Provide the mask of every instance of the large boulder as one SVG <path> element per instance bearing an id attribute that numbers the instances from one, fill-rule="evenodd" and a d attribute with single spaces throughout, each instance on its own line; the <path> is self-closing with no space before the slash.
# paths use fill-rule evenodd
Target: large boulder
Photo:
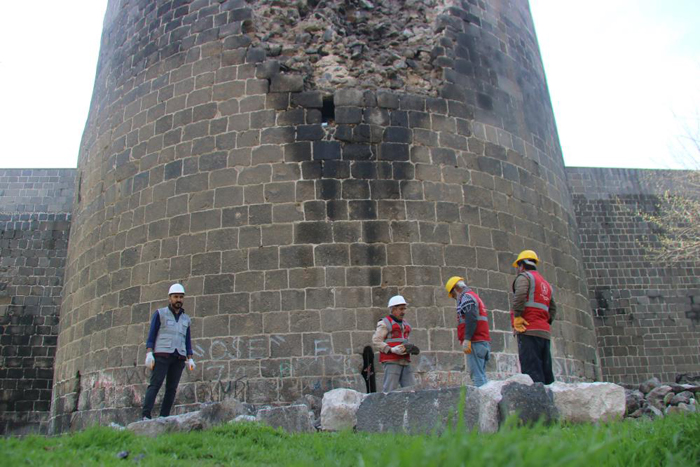
<path id="1" fill-rule="evenodd" d="M 456 426 L 458 417 L 462 390 L 466 391 L 463 415 L 464 426 L 469 430 L 478 426 L 479 396 L 477 388 L 470 386 L 460 388 L 448 388 L 417 391 L 401 391 L 386 393 L 373 393 L 368 395 L 363 399 L 357 412 L 357 430 L 371 432 L 401 432 L 413 434 L 439 433 L 449 426 Z"/>
<path id="2" fill-rule="evenodd" d="M 547 387 L 552 391 L 554 398 L 554 403 L 558 411 L 561 420 L 575 423 L 586 422 L 598 423 L 597 422 L 622 418 L 626 410 L 626 400 L 624 388 L 616 384 L 599 382 L 593 383 L 580 383 L 570 384 L 555 382 Z"/>
<path id="3" fill-rule="evenodd" d="M 200 416 L 211 426 L 228 422 L 241 415 L 255 415 L 255 409 L 252 405 L 233 399 L 228 399 L 220 402 L 202 404 L 200 411 Z"/>
<path id="4" fill-rule="evenodd" d="M 556 407 L 554 404 L 552 393 L 541 383 L 534 383 L 531 385 L 516 383 L 512 383 L 504 386 L 501 392 L 502 397 L 499 403 L 499 411 L 500 421 L 503 422 L 512 415 L 515 415 L 521 423 L 528 424 L 532 424 L 541 421 L 548 423 L 557 419 L 558 415 Z"/>
<path id="5" fill-rule="evenodd" d="M 257 416 L 258 421 L 262 422 L 275 428 L 281 428 L 288 432 L 311 432 L 315 431 L 313 424 L 312 414 L 307 406 L 302 404 L 288 406 L 263 408 L 258 411 Z"/>
<path id="6" fill-rule="evenodd" d="M 185 432 L 205 430 L 217 425 L 228 422 L 240 415 L 248 415 L 252 414 L 253 410 L 252 406 L 234 399 L 230 399 L 225 401 L 203 404 L 200 410 L 179 415 L 172 416 L 140 421 L 129 424 L 126 428 L 138 434 L 154 437 L 162 433 L 177 432 Z"/>
<path id="7" fill-rule="evenodd" d="M 164 417 L 160 417 L 155 419 L 139 421 L 127 425 L 126 429 L 143 436 L 155 437 L 163 433 L 182 432 L 200 431 L 210 427 L 206 421 L 201 416 L 199 411 L 179 415 Z"/>
<path id="8" fill-rule="evenodd" d="M 327 431 L 338 431 L 348 429 L 354 429 L 357 423 L 357 418 L 356 414 L 365 395 L 355 390 L 341 388 L 326 392 L 323 397 L 320 417 L 322 430 Z"/>
<path id="9" fill-rule="evenodd" d="M 529 375 L 523 374 L 516 374 L 505 380 L 492 380 L 478 388 L 479 400 L 479 422 L 478 426 L 480 432 L 491 433 L 498 431 L 499 425 L 499 412 L 498 405 L 501 400 L 503 387 L 509 384 L 516 383 L 527 385 L 532 385 L 533 381 Z"/>

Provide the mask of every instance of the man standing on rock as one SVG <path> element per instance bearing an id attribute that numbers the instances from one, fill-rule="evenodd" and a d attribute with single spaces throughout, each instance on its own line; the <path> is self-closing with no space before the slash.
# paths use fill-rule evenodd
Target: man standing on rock
<path id="1" fill-rule="evenodd" d="M 488 382 L 485 370 L 486 364 L 490 356 L 490 334 L 486 309 L 479 296 L 468 287 L 461 276 L 453 276 L 447 282 L 445 287 L 449 297 L 454 298 L 457 304 L 458 338 L 467 357 L 471 378 L 474 385 L 478 387 L 482 386 Z"/>
<path id="2" fill-rule="evenodd" d="M 549 384 L 554 382 L 550 347 L 551 331 L 551 324 L 556 314 L 556 305 L 554 300 L 552 287 L 536 270 L 539 260 L 537 254 L 531 250 L 523 250 L 513 264 L 519 272 L 513 283 L 513 310 L 511 314 L 512 324 L 518 340 L 519 359 L 522 373 L 529 375 L 534 382 Z"/>
<path id="3" fill-rule="evenodd" d="M 407 303 L 402 295 L 395 295 L 389 301 L 388 306 L 390 310 L 390 314 L 379 321 L 372 339 L 375 349 L 380 352 L 379 360 L 384 369 L 383 392 L 389 392 L 401 387 L 413 386 L 415 382 L 410 362 L 410 355 L 406 348 L 411 328 L 408 322 L 403 319 L 406 313 Z"/>
<path id="4" fill-rule="evenodd" d="M 150 419 L 155 400 L 164 380 L 166 381 L 166 388 L 160 411 L 160 417 L 168 417 L 175 399 L 176 392 L 182 372 L 186 363 L 189 370 L 193 371 L 195 367 L 191 343 L 190 318 L 182 308 L 185 291 L 181 284 L 173 284 L 169 290 L 169 306 L 157 309 L 152 318 L 147 343 L 146 367 L 152 370 L 150 381 L 144 401 L 142 412 L 143 419 Z"/>

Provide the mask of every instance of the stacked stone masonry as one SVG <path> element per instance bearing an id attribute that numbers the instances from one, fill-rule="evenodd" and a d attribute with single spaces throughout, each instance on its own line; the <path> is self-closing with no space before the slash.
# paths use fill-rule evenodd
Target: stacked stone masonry
<path id="1" fill-rule="evenodd" d="M 413 340 L 423 350 L 415 363 L 421 385 L 430 386 L 461 383 L 466 361 L 457 344 L 453 306 L 441 286 L 450 275 L 463 274 L 486 302 L 493 329 L 493 357 L 487 370 L 493 377 L 517 373 L 517 358 L 508 315 L 513 253 L 528 246 L 543 256 L 543 273 L 554 285 L 561 311 L 553 342 L 557 375 L 564 380 L 593 379 L 599 375 L 593 319 L 590 313 L 573 212 L 530 13 L 526 2 L 410 1 L 432 15 L 412 17 L 414 28 L 432 31 L 430 50 L 414 52 L 432 78 L 427 85 L 409 87 L 410 72 L 390 72 L 394 83 L 379 89 L 376 81 L 340 83 L 324 65 L 323 29 L 305 26 L 310 18 L 321 19 L 336 2 L 151 1 L 111 0 L 108 7 L 93 99 L 78 162 L 78 184 L 66 275 L 52 409 L 56 432 L 96 422 L 133 420 L 139 410 L 147 376 L 143 368 L 148 320 L 173 281 L 181 281 L 188 291 L 185 306 L 192 317 L 197 370 L 182 378 L 177 410 L 235 394 L 251 403 L 283 403 L 340 386 L 361 389 L 361 353 L 392 294 L 402 293 L 411 304 L 408 319 L 414 326 Z M 299 15 L 299 43 L 286 49 L 274 46 L 282 37 L 263 28 L 271 19 Z M 373 8 L 368 2 L 346 1 L 345 15 L 354 25 L 387 16 L 400 1 Z M 405 51 L 404 41 L 374 38 Z M 367 64 L 361 49 L 353 66 Z M 335 24 L 339 42 L 348 31 Z"/>
<path id="2" fill-rule="evenodd" d="M 589 298 L 595 318 L 599 350 L 604 379 L 611 382 L 640 383 L 654 377 L 671 382 L 680 374 L 699 374 L 700 367 L 700 260 L 676 262 L 672 265 L 650 261 L 647 251 L 657 233 L 652 226 L 643 221 L 641 214 L 658 212 L 662 192 L 687 179 L 681 172 L 617 169 L 596 169 L 568 168 L 567 172 L 579 227 L 581 247 L 588 277 Z"/>
<path id="3" fill-rule="evenodd" d="M 199 403 L 234 397 L 256 404 L 282 404 L 339 387 L 365 389 L 360 377 L 361 355 L 392 294 L 401 293 L 408 299 L 413 341 L 423 350 L 413 363 L 422 387 L 462 384 L 466 365 L 455 336 L 454 306 L 441 286 L 453 274 L 463 275 L 487 304 L 493 339 L 488 375 L 498 379 L 519 371 L 508 311 L 513 256 L 521 249 L 534 248 L 544 260 L 540 271 L 552 282 L 560 309 L 552 340 L 557 379 L 637 382 L 651 375 L 698 372 L 698 265 L 668 270 L 645 263 L 634 237 L 649 230 L 633 212 L 654 208 L 656 192 L 641 185 L 639 171 L 564 169 L 529 9 L 525 0 L 498 2 L 427 0 L 371 2 L 112 0 L 108 4 L 94 94 L 76 170 L 1 170 L 0 373 L 3 433 L 45 430 L 57 327 L 59 295 L 63 295 L 50 417 L 54 433 L 112 421 L 125 423 L 136 419 L 149 375 L 143 366 L 148 322 L 153 311 L 164 303 L 168 286 L 177 280 L 187 287 L 186 309 L 192 317 L 196 372 L 184 374 L 177 400 L 177 413 L 199 408 Z"/>
<path id="4" fill-rule="evenodd" d="M 63 284 L 65 259 L 67 252 L 75 178 L 75 169 L 35 169 L 31 170 L 0 170 L 0 433 L 12 433 L 45 432 L 47 428 L 53 378 L 54 357 L 57 344 L 60 298 Z"/>

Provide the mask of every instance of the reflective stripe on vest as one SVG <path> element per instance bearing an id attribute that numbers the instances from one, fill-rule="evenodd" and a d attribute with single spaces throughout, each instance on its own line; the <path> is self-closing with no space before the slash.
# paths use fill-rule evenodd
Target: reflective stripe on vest
<path id="1" fill-rule="evenodd" d="M 392 333 L 393 324 L 389 318 L 386 317 L 382 320 L 386 326 L 388 330 L 387 337 L 384 341 L 387 343 L 403 343 L 407 342 L 407 339 L 403 337 L 397 338 L 391 338 L 389 337 Z M 405 325 L 408 325 L 410 333 L 410 325 L 404 321 L 400 322 L 402 323 L 396 322 L 400 327 L 401 331 L 400 331 L 402 336 L 405 336 L 406 332 L 405 329 Z"/>
<path id="2" fill-rule="evenodd" d="M 170 354 L 176 351 L 182 356 L 186 356 L 186 335 L 190 322 L 189 316 L 182 311 L 177 321 L 167 306 L 158 310 L 160 322 L 160 326 L 155 344 L 154 353 L 166 353 Z"/>
<path id="3" fill-rule="evenodd" d="M 387 328 L 388 332 L 384 342 L 391 347 L 395 347 L 408 342 L 408 337 L 411 331 L 410 324 L 404 320 L 401 322 L 395 321 L 388 316 L 382 319 L 382 321 Z M 380 352 L 379 359 L 381 363 L 390 362 L 396 362 L 400 360 L 405 360 L 410 361 L 410 354 L 400 355 L 389 353 Z M 394 326 L 398 326 L 399 337 L 394 337 Z"/>
<path id="4" fill-rule="evenodd" d="M 548 305 L 536 302 L 534 299 L 536 282 L 534 277 L 531 273 L 527 271 L 523 273 L 527 278 L 529 283 L 529 289 L 527 301 L 524 304 L 525 307 L 540 309 L 548 312 L 549 310 Z"/>

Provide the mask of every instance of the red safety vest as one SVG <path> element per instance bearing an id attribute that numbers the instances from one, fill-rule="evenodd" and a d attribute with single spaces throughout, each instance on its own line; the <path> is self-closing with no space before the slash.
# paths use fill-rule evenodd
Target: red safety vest
<path id="1" fill-rule="evenodd" d="M 551 328 L 549 322 L 550 317 L 549 312 L 549 306 L 553 292 L 551 286 L 538 272 L 534 271 L 526 271 L 520 274 L 525 275 L 529 282 L 528 294 L 521 317 L 528 321 L 527 330 L 540 330 L 550 332 Z M 513 322 L 514 314 L 511 310 L 511 322 Z M 513 283 L 513 290 L 515 290 L 515 280 Z"/>
<path id="2" fill-rule="evenodd" d="M 387 316 L 382 320 L 389 331 L 384 341 L 391 347 L 394 347 L 408 342 L 408 338 L 411 331 L 411 327 L 408 322 L 404 320 L 400 323 L 396 321 L 390 316 Z M 392 353 L 388 353 L 380 352 L 379 358 L 380 362 L 396 362 L 402 360 L 406 360 L 410 361 L 410 355 L 399 355 Z"/>
<path id="3" fill-rule="evenodd" d="M 485 306 L 478 295 L 471 290 L 464 292 L 473 297 L 477 303 L 479 311 L 477 319 L 477 325 L 471 340 L 473 342 L 483 342 L 485 341 L 490 342 L 490 336 L 487 312 Z M 458 320 L 458 340 L 462 343 L 465 339 L 466 321 L 458 314 L 457 316 Z"/>

